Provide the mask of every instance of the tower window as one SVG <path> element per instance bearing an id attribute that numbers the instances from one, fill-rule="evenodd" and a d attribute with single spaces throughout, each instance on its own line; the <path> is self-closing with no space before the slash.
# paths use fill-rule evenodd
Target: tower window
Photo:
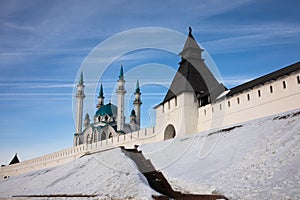
<path id="1" fill-rule="evenodd" d="M 170 109 L 170 101 L 168 101 L 168 109 Z"/>
<path id="2" fill-rule="evenodd" d="M 258 97 L 261 97 L 261 92 L 262 91 L 258 90 Z"/>
<path id="3" fill-rule="evenodd" d="M 212 107 L 212 112 L 214 112 L 214 107 Z"/>
<path id="4" fill-rule="evenodd" d="M 273 93 L 273 88 L 274 87 L 270 86 L 270 93 Z"/>
<path id="5" fill-rule="evenodd" d="M 204 110 L 204 115 L 206 115 L 206 110 Z"/>
<path id="6" fill-rule="evenodd" d="M 297 76 L 297 81 L 299 85 L 300 83 L 300 76 Z"/>
<path id="7" fill-rule="evenodd" d="M 286 83 L 287 82 L 283 81 L 283 89 L 286 89 Z"/>
<path id="8" fill-rule="evenodd" d="M 230 107 L 230 101 L 228 101 L 228 107 Z"/>
<path id="9" fill-rule="evenodd" d="M 162 113 L 164 113 L 164 105 L 162 105 Z"/>
<path id="10" fill-rule="evenodd" d="M 222 110 L 222 104 L 219 105 L 220 110 Z"/>
<path id="11" fill-rule="evenodd" d="M 175 107 L 177 107 L 177 97 L 175 97 Z"/>
<path id="12" fill-rule="evenodd" d="M 250 101 L 250 94 L 247 94 L 247 100 Z"/>
<path id="13" fill-rule="evenodd" d="M 240 99 L 241 98 L 237 97 L 237 103 L 240 104 Z"/>

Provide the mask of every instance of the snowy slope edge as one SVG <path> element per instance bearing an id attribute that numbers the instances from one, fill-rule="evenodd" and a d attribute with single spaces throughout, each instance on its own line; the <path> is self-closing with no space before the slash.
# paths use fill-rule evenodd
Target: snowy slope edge
<path id="1" fill-rule="evenodd" d="M 300 112 L 297 110 L 266 118 L 247 122 L 231 130 L 227 129 L 212 134 L 207 132 L 191 136 L 158 143 L 148 144 L 140 146 L 146 158 L 150 159 L 156 168 L 163 172 L 171 184 L 174 189 L 184 192 L 204 194 L 219 193 L 223 194 L 231 199 L 298 199 L 300 195 Z M 203 148 L 212 147 L 208 155 L 204 156 Z"/>

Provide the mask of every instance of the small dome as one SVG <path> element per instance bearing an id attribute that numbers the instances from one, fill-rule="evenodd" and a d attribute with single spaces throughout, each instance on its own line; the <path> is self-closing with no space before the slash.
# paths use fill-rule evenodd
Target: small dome
<path id="1" fill-rule="evenodd" d="M 95 116 L 95 117 L 108 115 L 112 117 L 115 115 L 117 115 L 117 106 L 114 105 L 110 103 L 108 104 L 107 104 L 101 107 L 96 111 Z"/>

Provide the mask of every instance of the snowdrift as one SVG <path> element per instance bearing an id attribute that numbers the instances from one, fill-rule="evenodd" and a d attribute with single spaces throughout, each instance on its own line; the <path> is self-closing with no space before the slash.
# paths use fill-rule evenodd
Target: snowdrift
<path id="1" fill-rule="evenodd" d="M 139 174 L 135 165 L 135 164 L 122 153 L 120 149 L 114 149 L 112 150 L 85 156 L 67 164 L 60 166 L 21 175 L 0 181 L 0 197 L 7 197 L 27 195 L 56 195 L 58 196 L 69 195 L 81 196 L 86 195 L 97 196 L 90 199 L 152 199 L 152 194 L 158 194 L 150 188 L 145 178 Z M 77 196 L 75 199 L 80 199 Z"/>
<path id="2" fill-rule="evenodd" d="M 300 111 L 296 111 L 249 122 L 233 127 L 226 128 L 220 131 L 213 131 L 182 138 L 175 139 L 167 141 L 139 146 L 146 158 L 150 159 L 156 168 L 162 171 L 174 189 L 189 193 L 209 194 L 214 193 L 220 193 L 231 199 L 300 199 Z"/>

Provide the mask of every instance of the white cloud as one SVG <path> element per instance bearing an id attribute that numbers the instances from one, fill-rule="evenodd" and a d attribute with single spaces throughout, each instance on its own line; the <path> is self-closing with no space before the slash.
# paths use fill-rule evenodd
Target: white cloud
<path id="1" fill-rule="evenodd" d="M 204 42 L 203 45 L 208 48 L 209 48 L 211 53 L 222 53 L 235 52 L 246 51 L 250 48 L 255 48 L 259 47 L 275 45 L 284 44 L 292 44 L 296 42 L 294 41 L 299 41 L 300 37 L 300 26 L 293 24 L 287 24 L 273 23 L 275 24 L 263 25 L 237 25 L 229 27 L 218 27 L 217 32 L 223 32 L 224 34 L 228 33 L 232 34 L 232 35 L 219 39 Z M 206 30 L 208 32 L 212 30 Z"/>
<path id="2" fill-rule="evenodd" d="M 3 25 L 4 26 L 8 28 L 13 29 L 19 31 L 33 31 L 36 29 L 32 26 L 30 26 L 18 24 L 11 22 L 4 22 Z"/>

